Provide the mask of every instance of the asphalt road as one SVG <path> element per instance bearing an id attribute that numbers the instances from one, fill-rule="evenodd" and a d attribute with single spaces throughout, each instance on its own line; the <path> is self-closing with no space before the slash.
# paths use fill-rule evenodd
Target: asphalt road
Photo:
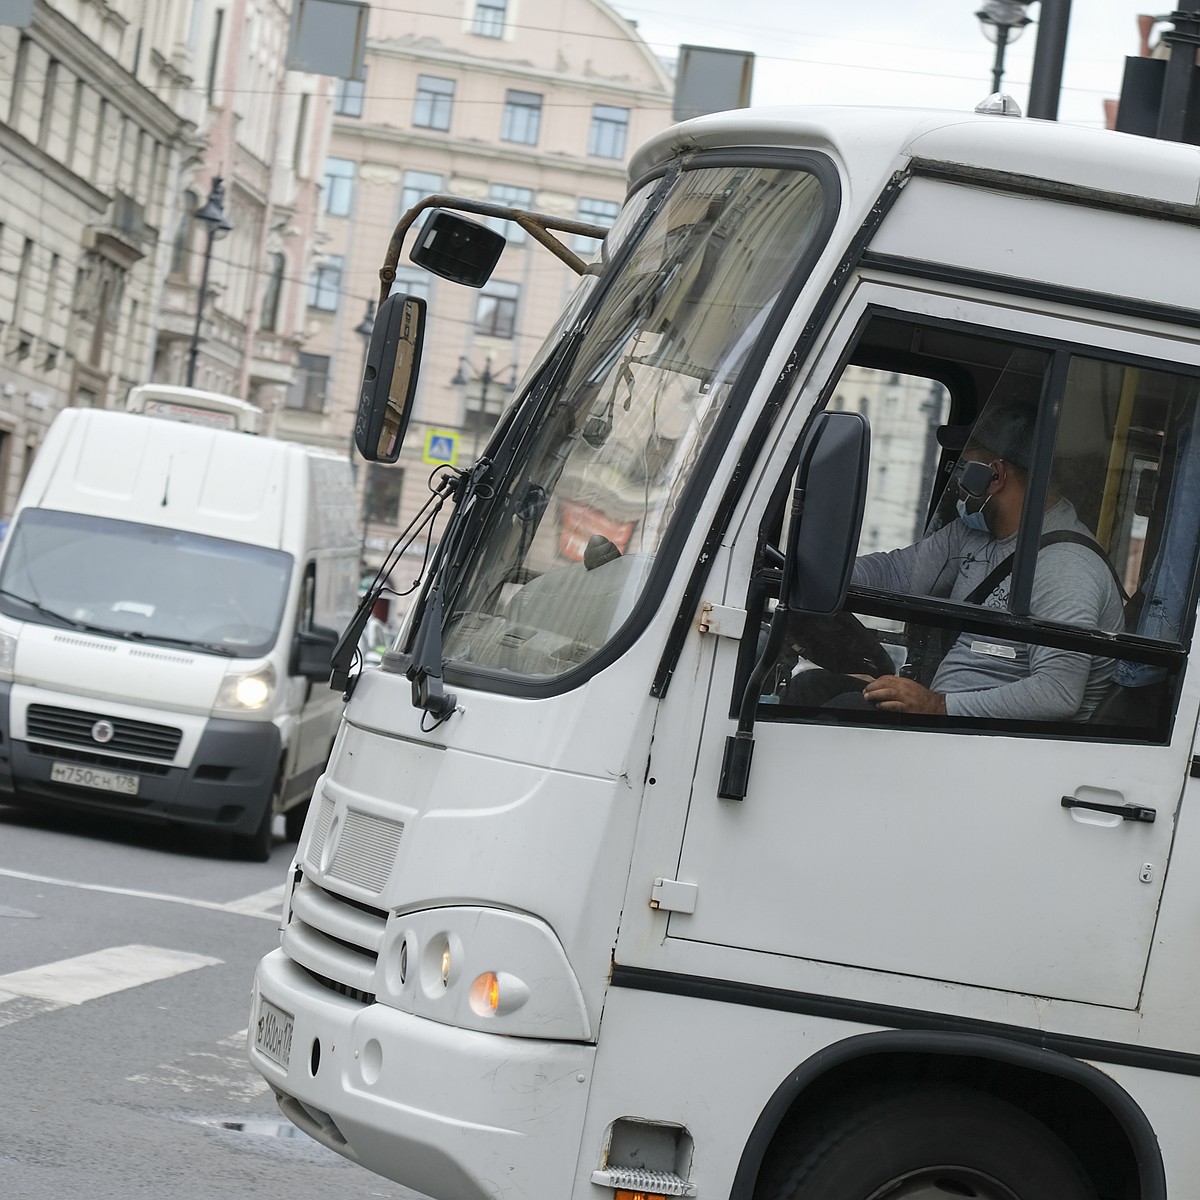
<path id="1" fill-rule="evenodd" d="M 294 848 L 279 837 L 268 864 L 228 861 L 219 843 L 169 831 L 0 807 L 0 1097 L 0 1193 L 15 1200 L 135 1200 L 249 1200 L 253 1198 L 421 1200 L 415 1194 L 353 1165 L 307 1138 L 282 1118 L 267 1086 L 246 1062 L 244 1045 L 254 964 L 278 942 L 277 920 L 283 879 Z"/>

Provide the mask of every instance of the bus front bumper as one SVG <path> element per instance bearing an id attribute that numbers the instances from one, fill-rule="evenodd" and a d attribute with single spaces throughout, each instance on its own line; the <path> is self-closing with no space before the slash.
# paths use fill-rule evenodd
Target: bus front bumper
<path id="1" fill-rule="evenodd" d="M 368 1169 L 438 1200 L 526 1200 L 531 1196 L 571 1197 L 595 1052 L 591 1045 L 498 1036 L 445 1025 L 374 1003 L 366 1006 L 323 987 L 278 949 L 260 961 L 256 972 L 248 1037 L 249 1058 L 275 1092 L 283 1112 L 314 1139 Z M 256 1046 L 256 1029 L 267 1012 L 275 1035 L 268 1037 L 283 1067 Z M 290 1038 L 278 1030 L 291 1017 Z"/>

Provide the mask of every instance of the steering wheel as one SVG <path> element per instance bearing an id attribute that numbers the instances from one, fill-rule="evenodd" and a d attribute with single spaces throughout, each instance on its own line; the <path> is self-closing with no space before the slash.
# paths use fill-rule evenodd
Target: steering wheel
<path id="1" fill-rule="evenodd" d="M 883 647 L 877 636 L 851 613 L 840 611 L 831 615 L 789 614 L 783 654 L 801 657 L 828 671 L 846 675 L 868 675 L 872 677 L 895 674 L 895 667 L 892 658 Z"/>

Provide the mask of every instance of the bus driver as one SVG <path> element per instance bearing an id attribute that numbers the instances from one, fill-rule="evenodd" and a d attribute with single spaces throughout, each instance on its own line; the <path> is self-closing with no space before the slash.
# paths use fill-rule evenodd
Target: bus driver
<path id="1" fill-rule="evenodd" d="M 909 547 L 860 556 L 853 572 L 853 584 L 895 593 L 946 598 L 1008 611 L 1012 556 L 1025 500 L 1033 437 L 1033 409 L 1007 401 L 989 407 L 975 425 L 955 471 L 959 517 Z M 838 676 L 844 683 L 830 699 L 830 684 L 820 685 L 830 706 L 860 708 L 870 706 L 891 712 L 1007 720 L 1086 720 L 1110 689 L 1114 660 L 1071 651 L 961 634 L 938 666 L 929 687 L 892 673 L 865 680 Z M 1122 628 L 1122 592 L 1107 558 L 1068 500 L 1049 489 L 1031 601 L 1032 617 L 1113 633 Z M 819 703 L 802 671 L 791 679 L 783 698 L 786 703 Z"/>

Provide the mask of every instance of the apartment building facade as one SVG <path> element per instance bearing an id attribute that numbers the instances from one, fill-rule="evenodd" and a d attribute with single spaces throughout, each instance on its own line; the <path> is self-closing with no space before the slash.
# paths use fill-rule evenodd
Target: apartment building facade
<path id="1" fill-rule="evenodd" d="M 256 399 L 269 409 L 293 386 L 305 322 L 304 294 L 316 230 L 319 172 L 328 138 L 330 79 L 287 72 L 284 64 L 291 0 L 37 0 L 24 27 L 0 26 L 0 450 L 0 517 L 9 512 L 45 430 L 61 407 L 120 405 L 130 386 L 149 380 L 184 383 L 198 306 L 205 240 L 191 214 L 208 194 L 214 177 L 223 177 L 230 234 L 214 243 L 194 383 Z"/>
<path id="2" fill-rule="evenodd" d="M 633 25 L 600 0 L 413 0 L 403 8 L 372 9 L 365 84 L 339 83 L 321 196 L 325 243 L 308 285 L 304 385 L 292 392 L 274 427 L 281 436 L 348 446 L 380 267 L 398 218 L 425 195 L 449 193 L 607 226 L 624 198 L 626 158 L 640 143 L 671 122 L 671 80 Z M 393 290 L 419 294 L 429 302 L 429 317 L 420 388 L 407 445 L 395 468 L 359 463 L 365 567 L 377 568 L 400 528 L 428 497 L 428 478 L 440 460 L 463 466 L 475 457 L 574 285 L 571 270 L 508 222 L 508 244 L 490 283 L 478 292 L 436 278 L 409 263 L 407 238 Z M 419 557 L 393 572 L 393 584 L 403 590 Z M 570 238 L 567 242 L 587 257 L 598 244 Z"/>

